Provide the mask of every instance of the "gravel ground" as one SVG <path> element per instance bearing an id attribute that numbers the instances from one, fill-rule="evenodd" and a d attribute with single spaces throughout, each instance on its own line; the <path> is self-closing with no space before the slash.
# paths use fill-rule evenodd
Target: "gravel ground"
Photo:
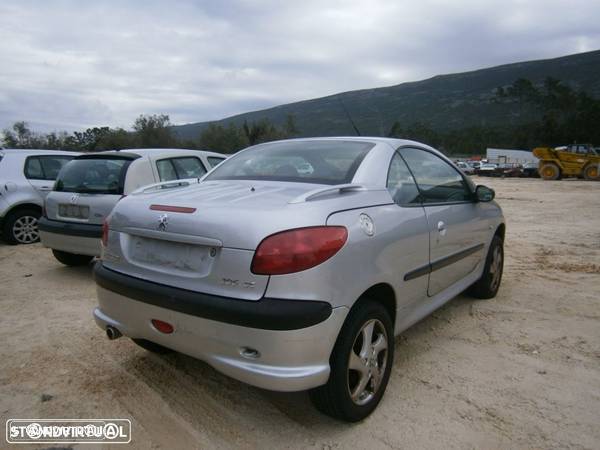
<path id="1" fill-rule="evenodd" d="M 498 297 L 490 301 L 476 301 L 461 295 L 396 339 L 396 358 L 387 392 L 377 411 L 363 423 L 348 425 L 325 417 L 312 408 L 305 393 L 283 394 L 260 390 L 225 377 L 204 363 L 182 355 L 157 356 L 145 352 L 125 338 L 110 343 L 92 321 L 91 312 L 97 301 L 90 268 L 68 268 L 61 265 L 40 244 L 15 247 L 0 245 L 0 414 L 3 422 L 9 418 L 131 418 L 134 448 L 370 448 L 443 449 L 462 448 L 600 448 L 600 183 L 570 180 L 547 182 L 536 179 L 477 179 L 495 188 L 507 219 L 505 275 Z"/>

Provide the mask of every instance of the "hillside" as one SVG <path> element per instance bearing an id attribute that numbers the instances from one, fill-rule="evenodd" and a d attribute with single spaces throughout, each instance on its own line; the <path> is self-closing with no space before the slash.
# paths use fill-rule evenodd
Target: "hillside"
<path id="1" fill-rule="evenodd" d="M 519 78 L 526 78 L 538 84 L 548 77 L 556 78 L 576 89 L 584 90 L 600 98 L 600 50 L 557 58 L 516 63 L 456 74 L 440 75 L 421 81 L 404 83 L 387 87 L 351 91 L 320 98 L 287 104 L 263 110 L 245 113 L 216 121 L 221 124 L 251 122 L 267 119 L 275 124 L 283 124 L 288 114 L 294 115 L 300 136 L 355 135 L 342 106 L 342 102 L 358 126 L 363 135 L 385 135 L 396 120 L 405 126 L 419 121 L 439 130 L 457 129 L 474 125 L 519 124 L 531 116 L 517 104 L 499 104 L 493 100 L 496 87 L 509 85 Z M 195 139 L 210 122 L 201 122 L 173 127 L 180 138 Z"/>

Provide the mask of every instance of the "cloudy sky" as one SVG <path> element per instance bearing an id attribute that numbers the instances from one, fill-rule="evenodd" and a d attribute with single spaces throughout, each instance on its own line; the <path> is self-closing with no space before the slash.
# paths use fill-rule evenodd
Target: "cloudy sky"
<path id="1" fill-rule="evenodd" d="M 349 90 L 397 84 L 442 74 L 525 60 L 547 58 L 600 49 L 600 0 L 447 0 L 279 1 L 275 0 L 201 1 L 53 1 L 1 0 L 0 5 L 0 129 L 18 120 L 26 120 L 38 131 L 58 129 L 74 130 L 99 125 L 129 127 L 139 114 L 167 113 L 176 124 L 217 119 L 238 113 Z"/>

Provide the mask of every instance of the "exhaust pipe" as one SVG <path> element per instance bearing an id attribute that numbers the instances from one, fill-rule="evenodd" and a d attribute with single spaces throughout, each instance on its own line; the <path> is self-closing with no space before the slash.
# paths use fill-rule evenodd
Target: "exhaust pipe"
<path id="1" fill-rule="evenodd" d="M 119 330 L 111 326 L 107 326 L 106 329 L 106 334 L 109 340 L 114 340 L 119 338 L 123 335 L 122 334 Z"/>

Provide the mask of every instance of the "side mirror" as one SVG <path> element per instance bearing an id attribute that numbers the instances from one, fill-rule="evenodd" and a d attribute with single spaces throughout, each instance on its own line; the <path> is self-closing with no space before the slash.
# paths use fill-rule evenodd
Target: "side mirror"
<path id="1" fill-rule="evenodd" d="M 476 197 L 479 202 L 488 202 L 492 201 L 495 197 L 495 191 L 492 189 L 486 186 L 482 185 L 477 185 L 475 193 Z"/>

